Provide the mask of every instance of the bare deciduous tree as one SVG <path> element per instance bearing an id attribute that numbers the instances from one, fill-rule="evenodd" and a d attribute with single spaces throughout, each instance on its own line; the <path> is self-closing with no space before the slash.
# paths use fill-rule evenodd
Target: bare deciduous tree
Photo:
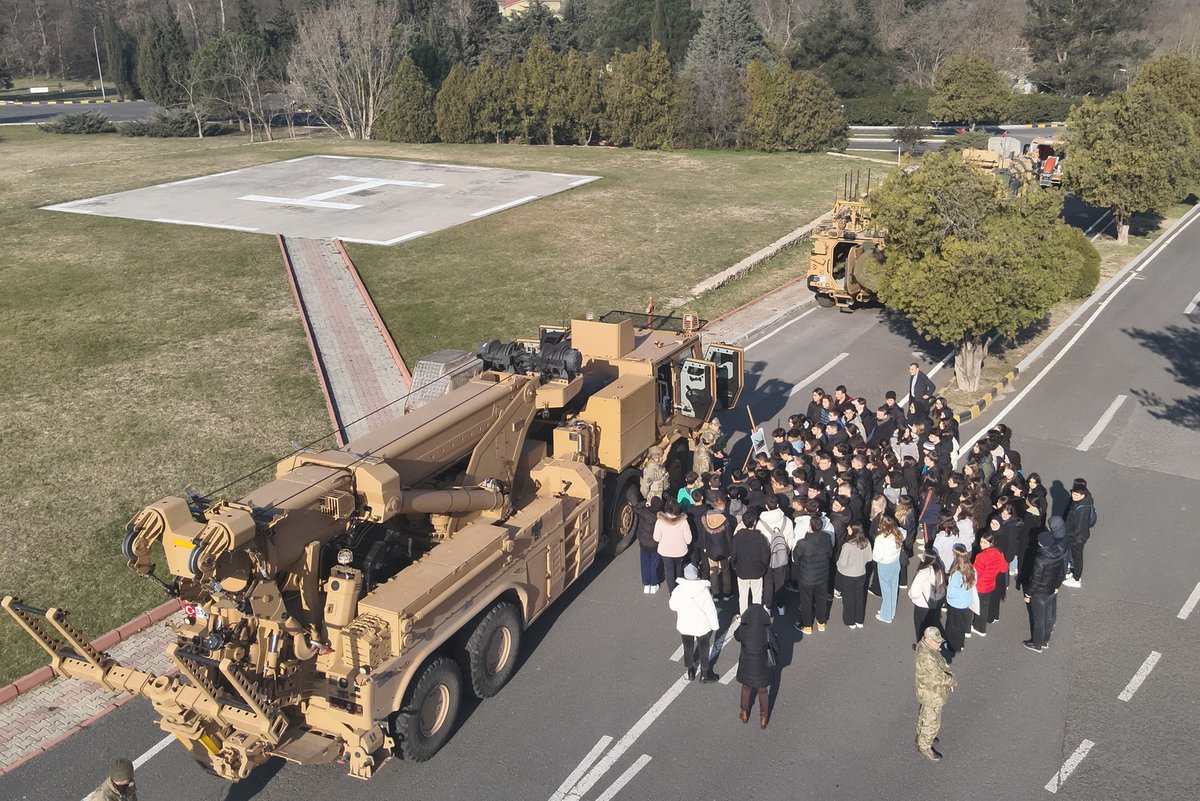
<path id="1" fill-rule="evenodd" d="M 329 6 L 312 11 L 301 19 L 288 70 L 290 92 L 340 135 L 353 139 L 369 139 L 375 121 L 385 105 L 388 84 L 402 58 L 407 54 L 412 33 L 411 25 L 398 25 L 395 3 L 372 0 L 335 0 Z"/>

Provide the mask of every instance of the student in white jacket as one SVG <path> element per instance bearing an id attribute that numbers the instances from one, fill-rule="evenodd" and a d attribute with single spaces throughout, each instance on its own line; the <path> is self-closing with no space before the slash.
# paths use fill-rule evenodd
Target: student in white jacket
<path id="1" fill-rule="evenodd" d="M 698 578 L 697 568 L 689 563 L 684 569 L 683 579 L 678 581 L 669 601 L 670 608 L 677 613 L 677 630 L 681 635 L 684 648 L 684 660 L 689 681 L 695 678 L 700 667 L 700 682 L 709 682 L 717 679 L 710 666 L 710 652 L 713 632 L 719 628 L 717 609 L 711 595 L 709 582 Z"/>
<path id="2" fill-rule="evenodd" d="M 764 578 L 763 601 L 768 608 L 774 603 L 780 616 L 786 612 L 783 596 L 784 589 L 787 582 L 792 550 L 797 542 L 793 523 L 779 506 L 777 498 L 772 495 L 765 499 L 766 510 L 760 515 L 756 528 L 766 537 L 770 551 L 770 559 L 769 568 Z"/>

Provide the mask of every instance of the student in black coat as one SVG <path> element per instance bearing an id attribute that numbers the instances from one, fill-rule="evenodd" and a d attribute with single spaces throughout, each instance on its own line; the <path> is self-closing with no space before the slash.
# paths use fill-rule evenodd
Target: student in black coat
<path id="1" fill-rule="evenodd" d="M 756 528 L 760 515 L 757 510 L 752 509 L 743 514 L 741 528 L 735 532 L 732 540 L 730 564 L 736 576 L 739 598 L 739 611 L 744 612 L 750 604 L 750 600 L 752 596 L 761 602 L 763 593 L 763 579 L 769 569 L 770 555 L 769 544 L 761 532 Z"/>
<path id="2" fill-rule="evenodd" d="M 810 518 L 809 529 L 797 542 L 793 550 L 793 574 L 799 586 L 799 614 L 795 627 L 803 633 L 811 633 L 814 619 L 822 631 L 828 619 L 829 587 L 830 566 L 833 562 L 833 542 L 823 529 L 820 516 L 813 513 Z"/>
<path id="3" fill-rule="evenodd" d="M 753 600 L 741 617 L 739 626 L 734 633 L 734 638 L 742 645 L 736 676 L 741 685 L 741 694 L 739 718 L 743 723 L 749 720 L 754 695 L 757 693 L 760 711 L 760 728 L 766 729 L 769 719 L 769 691 L 775 676 L 775 667 L 769 663 L 778 659 L 779 643 L 771 625 L 771 620 L 766 608 Z M 768 650 L 773 658 L 769 661 Z"/>
<path id="4" fill-rule="evenodd" d="M 656 592 L 661 581 L 662 565 L 658 549 L 658 543 L 652 538 L 658 515 L 663 505 L 662 496 L 656 496 L 649 501 L 640 503 L 634 507 L 635 517 L 635 535 L 640 548 L 641 575 L 644 594 Z"/>

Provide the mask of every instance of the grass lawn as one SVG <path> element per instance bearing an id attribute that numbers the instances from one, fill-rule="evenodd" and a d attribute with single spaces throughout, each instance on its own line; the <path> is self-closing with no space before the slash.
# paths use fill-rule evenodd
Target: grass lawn
<path id="1" fill-rule="evenodd" d="M 391 249 L 357 245 L 349 249 L 408 362 L 443 346 L 471 347 L 490 337 L 515 337 L 588 309 L 643 308 L 649 294 L 664 302 L 828 209 L 845 170 L 859 163 L 822 155 L 703 152 L 648 153 L 605 149 L 480 146 L 403 146 L 322 138 L 250 144 L 242 136 L 194 140 L 143 140 L 110 135 L 73 137 L 48 135 L 29 125 L 0 128 L 0 277 L 6 290 L 0 298 L 0 405 L 0 509 L 4 510 L 0 588 L 34 604 L 72 609 L 75 622 L 90 634 L 100 634 L 164 599 L 151 583 L 134 579 L 118 553 L 125 522 L 140 506 L 187 489 L 209 490 L 290 450 L 290 441 L 311 442 L 330 427 L 274 238 L 198 228 L 41 211 L 40 206 L 313 153 L 399 157 L 601 175 L 602 181 Z M 695 305 L 710 318 L 802 272 L 804 250 L 794 249 Z M 0 623 L 0 684 L 44 663 L 42 652 L 5 618 Z"/>
<path id="2" fill-rule="evenodd" d="M 0 89 L 0 100 L 32 101 L 94 99 L 101 99 L 103 95 L 99 82 L 92 82 L 90 86 L 87 81 L 34 78 L 14 78 L 12 89 Z M 116 86 L 106 83 L 105 88 L 110 99 L 117 97 Z M 29 87 L 47 87 L 50 91 L 46 93 L 30 94 Z"/>

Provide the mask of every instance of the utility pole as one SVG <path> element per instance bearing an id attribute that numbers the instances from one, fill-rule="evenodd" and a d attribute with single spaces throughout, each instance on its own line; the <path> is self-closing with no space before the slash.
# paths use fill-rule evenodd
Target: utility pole
<path id="1" fill-rule="evenodd" d="M 96 34 L 97 26 L 93 25 L 93 41 L 102 93 L 102 100 L 106 102 L 106 93 L 97 41 Z"/>

